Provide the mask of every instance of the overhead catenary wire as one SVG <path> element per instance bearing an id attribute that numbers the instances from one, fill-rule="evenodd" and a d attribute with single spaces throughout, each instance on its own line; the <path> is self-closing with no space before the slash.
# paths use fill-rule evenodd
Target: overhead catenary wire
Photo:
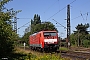
<path id="1" fill-rule="evenodd" d="M 57 14 L 61 11 L 65 9 L 67 6 L 65 6 L 65 7 L 61 9 L 57 12 L 51 16 L 46 20 L 48 20 Z M 31 22 L 29 22 L 24 25 L 18 28 L 19 29 L 23 27 L 29 23 Z M 21 19 L 32 19 L 30 18 L 18 18 Z M 74 3 L 76 0 L 75 0 L 70 3 L 70 4 Z M 65 27 L 58 22 L 62 27 L 67 28 Z M 55 4 L 55 3 L 54 2 L 54 4 Z M 50 8 L 50 7 L 49 6 L 49 8 Z"/>
<path id="2" fill-rule="evenodd" d="M 58 2 L 58 0 L 56 0 L 53 4 L 46 9 L 43 13 L 44 13 L 44 18 L 46 13 L 52 6 L 53 6 L 57 3 L 55 2 Z"/>
<path id="3" fill-rule="evenodd" d="M 88 15 L 88 11 L 87 13 L 86 20 L 87 20 Z"/>
<path id="4" fill-rule="evenodd" d="M 65 9 L 67 6 L 65 6 L 65 7 L 61 9 L 57 12 L 47 19 L 48 20 L 57 14 L 61 11 Z M 24 25 L 18 28 L 19 29 L 29 23 L 31 22 L 29 22 Z M 20 19 L 32 19 L 30 18 L 17 18 Z M 70 3 L 70 4 L 74 3 L 76 0 L 75 0 Z M 59 24 L 65 28 L 67 27 L 65 27 L 59 23 Z M 48 9 L 52 7 L 50 5 L 50 7 Z M 54 5 L 56 2 L 53 4 Z M 58 1 L 59 1 L 60 0 L 58 0 Z"/>
<path id="5" fill-rule="evenodd" d="M 57 23 L 63 27 L 65 28 L 63 29 L 67 29 L 67 28 L 58 22 L 54 19 L 51 20 L 53 20 Z"/>
<path id="6" fill-rule="evenodd" d="M 57 14 L 61 11 L 65 9 L 66 7 L 66 6 L 60 10 L 47 19 L 48 20 Z"/>
<path id="7" fill-rule="evenodd" d="M 46 20 L 48 20 L 57 14 L 61 11 L 65 9 L 67 6 L 66 6 L 60 10 L 53 15 Z M 63 29 L 68 29 L 66 27 L 61 24 L 57 21 L 53 19 L 51 20 L 53 20 L 63 27 L 65 28 Z M 76 0 L 75 0 L 70 3 L 70 4 L 74 3 Z"/>
<path id="8" fill-rule="evenodd" d="M 57 2 L 59 1 L 55 1 L 52 5 L 48 7 L 44 13 L 46 13 L 46 11 L 50 9 L 56 2 Z"/>
<path id="9" fill-rule="evenodd" d="M 81 16 L 78 16 L 74 18 L 70 19 L 72 20 L 76 19 L 82 16 L 80 15 Z M 81 15 L 87 15 L 86 14 L 88 13 L 85 13 Z M 89 11 L 88 14 L 90 13 Z"/>
<path id="10" fill-rule="evenodd" d="M 78 16 L 74 18 L 70 19 L 73 20 L 74 20 L 80 17 L 83 17 L 81 15 L 79 16 Z M 86 13 L 88 17 L 88 15 L 90 12 L 88 12 L 83 14 L 82 15 L 86 15 Z M 87 17 L 85 18 L 87 19 Z M 72 31 L 73 31 L 73 30 L 72 29 Z"/>
<path id="11" fill-rule="evenodd" d="M 67 6 L 66 6 L 60 10 L 53 15 L 46 20 L 48 20 L 57 14 L 61 11 L 65 9 Z M 56 20 L 52 19 L 53 20 L 66 29 L 67 29 L 67 28 L 58 22 Z M 70 4 L 74 3 L 76 0 L 75 0 L 70 3 Z"/>
<path id="12" fill-rule="evenodd" d="M 64 7 L 54 14 L 47 19 L 48 20 L 57 14 L 61 11 L 65 9 L 67 6 Z M 75 2 L 77 0 L 75 0 L 70 3 L 68 4 L 71 4 Z"/>
<path id="13" fill-rule="evenodd" d="M 28 22 L 22 26 L 17 29 L 19 29 L 30 23 L 30 21 Z"/>
<path id="14" fill-rule="evenodd" d="M 74 2 L 77 0 L 74 0 L 70 3 L 69 4 L 75 3 Z"/>
<path id="15" fill-rule="evenodd" d="M 16 18 L 19 19 L 32 19 L 30 18 Z"/>
<path id="16" fill-rule="evenodd" d="M 80 13 L 84 21 L 84 18 L 81 12 Z"/>

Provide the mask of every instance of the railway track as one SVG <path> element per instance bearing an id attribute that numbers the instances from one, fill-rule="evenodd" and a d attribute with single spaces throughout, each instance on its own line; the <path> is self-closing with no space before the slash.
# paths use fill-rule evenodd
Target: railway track
<path id="1" fill-rule="evenodd" d="M 65 57 L 68 57 L 71 58 L 72 60 L 90 60 L 90 52 L 80 52 L 80 51 L 79 52 L 73 52 L 73 51 L 70 51 L 65 53 L 61 53 L 60 51 L 54 52 L 53 54 L 55 54 L 55 55 L 61 55 L 61 57 L 64 57 L 65 58 Z M 33 53 L 33 54 L 39 54 L 39 55 L 43 55 L 43 53 L 40 52 L 38 51 L 32 51 L 32 50 L 30 50 L 29 48 L 26 47 L 25 50 L 27 50 L 30 51 L 31 53 Z M 21 49 L 24 49 L 23 47 L 20 47 Z M 44 54 L 50 54 L 50 53 L 44 53 Z M 51 53 L 52 54 L 52 53 Z"/>
<path id="2" fill-rule="evenodd" d="M 61 56 L 64 57 L 69 57 L 73 60 L 90 60 L 90 52 L 69 52 L 65 53 L 61 53 Z"/>

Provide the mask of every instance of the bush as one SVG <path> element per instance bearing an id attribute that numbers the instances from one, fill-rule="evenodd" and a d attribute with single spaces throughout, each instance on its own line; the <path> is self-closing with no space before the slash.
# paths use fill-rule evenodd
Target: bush
<path id="1" fill-rule="evenodd" d="M 83 46 L 88 48 L 90 45 L 90 41 L 88 40 L 84 40 L 83 42 Z"/>

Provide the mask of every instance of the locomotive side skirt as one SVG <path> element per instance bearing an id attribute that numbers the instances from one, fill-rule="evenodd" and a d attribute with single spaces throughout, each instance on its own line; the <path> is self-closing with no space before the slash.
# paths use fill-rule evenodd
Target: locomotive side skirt
<path id="1" fill-rule="evenodd" d="M 41 47 L 42 49 L 42 44 L 30 44 L 30 46 L 37 47 Z"/>

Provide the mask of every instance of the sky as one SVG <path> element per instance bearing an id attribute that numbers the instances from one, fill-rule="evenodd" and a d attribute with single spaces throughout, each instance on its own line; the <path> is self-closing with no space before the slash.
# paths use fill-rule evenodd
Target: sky
<path id="1" fill-rule="evenodd" d="M 5 5 L 5 7 L 9 8 L 8 9 L 12 8 L 17 11 L 18 10 L 22 10 L 22 12 L 18 13 L 16 17 L 20 19 L 17 19 L 17 28 L 19 28 L 21 29 L 18 29 L 17 33 L 21 36 L 25 35 L 24 34 L 25 29 L 31 24 L 25 24 L 29 22 L 30 22 L 31 19 L 33 19 L 34 15 L 35 14 L 41 15 L 40 16 L 42 22 L 45 21 L 49 21 L 55 25 L 59 32 L 59 36 L 62 36 L 60 37 L 65 38 L 67 33 L 67 31 L 64 27 L 60 26 L 62 25 L 66 27 L 67 27 L 67 20 L 64 19 L 67 19 L 67 5 L 70 4 L 70 21 L 71 29 L 71 33 L 76 30 L 75 27 L 79 24 L 84 23 L 82 24 L 89 23 L 90 25 L 90 7 L 89 9 L 90 4 L 90 0 L 14 0 Z M 25 27 L 20 28 L 21 26 L 25 25 Z M 55 24 L 58 22 L 59 24 Z M 53 21 L 56 20 L 57 22 Z M 88 29 L 89 31 L 90 29 L 90 28 Z"/>

